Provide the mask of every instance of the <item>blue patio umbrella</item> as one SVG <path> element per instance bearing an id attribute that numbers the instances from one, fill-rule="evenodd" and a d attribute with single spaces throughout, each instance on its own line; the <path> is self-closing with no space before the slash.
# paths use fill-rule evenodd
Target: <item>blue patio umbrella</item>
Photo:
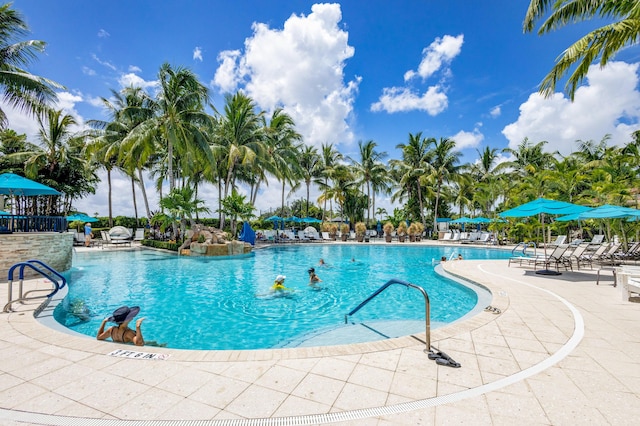
<path id="1" fill-rule="evenodd" d="M 318 223 L 322 222 L 321 220 L 316 218 L 310 217 L 306 217 L 301 219 L 301 222 L 308 223 Z"/>
<path id="2" fill-rule="evenodd" d="M 640 217 L 640 210 L 628 207 L 609 205 L 603 205 L 586 211 L 563 216 L 555 219 L 561 221 L 565 221 L 587 219 L 607 219 L 636 217 Z"/>
<path id="3" fill-rule="evenodd" d="M 294 216 L 292 216 L 285 219 L 284 220 L 288 222 L 294 222 L 299 223 L 303 220 L 301 218 Z"/>
<path id="4" fill-rule="evenodd" d="M 9 215 L 11 214 L 4 211 L 0 210 L 0 216 L 5 215 Z"/>
<path id="5" fill-rule="evenodd" d="M 460 218 L 450 221 L 450 223 L 462 224 L 467 223 L 473 223 L 473 219 L 466 217 L 460 217 Z"/>
<path id="6" fill-rule="evenodd" d="M 65 217 L 68 222 L 76 221 L 89 222 L 95 222 L 99 221 L 99 219 L 85 215 L 86 214 L 81 214 L 76 214 Z"/>
<path id="7" fill-rule="evenodd" d="M 282 217 L 275 215 L 274 215 L 270 217 L 265 219 L 265 220 L 270 221 L 282 221 L 283 219 Z"/>
<path id="8" fill-rule="evenodd" d="M 548 214 L 553 215 L 566 215 L 583 212 L 592 209 L 588 207 L 565 202 L 541 198 L 537 199 L 506 211 L 499 214 L 502 217 L 525 217 Z M 559 275 L 560 273 L 556 271 L 546 270 L 540 270 L 535 272 L 544 275 Z M 542 217 L 543 244 L 545 241 L 545 233 L 544 218 Z M 546 244 L 544 244 L 545 253 L 546 258 Z"/>
<path id="9" fill-rule="evenodd" d="M 61 193 L 50 187 L 26 178 L 12 173 L 5 173 L 0 175 L 0 194 L 15 196 L 27 196 L 50 195 L 61 195 Z"/>

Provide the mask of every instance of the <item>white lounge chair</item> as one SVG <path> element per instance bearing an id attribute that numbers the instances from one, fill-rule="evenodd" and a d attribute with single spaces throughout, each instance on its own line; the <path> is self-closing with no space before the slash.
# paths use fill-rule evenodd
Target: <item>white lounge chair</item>
<path id="1" fill-rule="evenodd" d="M 144 229 L 136 229 L 135 234 L 133 240 L 136 241 L 142 241 L 144 238 Z"/>
<path id="2" fill-rule="evenodd" d="M 334 240 L 330 237 L 329 232 L 322 232 L 322 240 L 325 241 L 332 241 Z"/>

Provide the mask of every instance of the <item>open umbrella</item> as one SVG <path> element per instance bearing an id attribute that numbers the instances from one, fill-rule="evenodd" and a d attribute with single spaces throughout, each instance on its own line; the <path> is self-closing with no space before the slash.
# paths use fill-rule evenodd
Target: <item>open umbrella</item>
<path id="1" fill-rule="evenodd" d="M 535 200 L 498 214 L 502 217 L 527 217 L 542 214 L 542 223 L 543 241 L 546 259 L 545 229 L 544 222 L 544 214 L 557 215 L 565 215 L 584 212 L 591 209 L 588 207 L 560 201 L 539 198 Z M 537 274 L 548 275 L 559 275 L 560 272 L 546 269 L 536 271 Z"/>
<path id="2" fill-rule="evenodd" d="M 4 211 L 0 210 L 0 216 L 5 215 L 9 215 L 11 214 Z"/>
<path id="3" fill-rule="evenodd" d="M 60 195 L 61 193 L 52 188 L 42 184 L 12 173 L 5 173 L 0 175 L 0 194 L 16 196 L 27 196 L 50 195 Z"/>
<path id="4" fill-rule="evenodd" d="M 321 220 L 316 218 L 310 217 L 306 217 L 304 218 L 303 218 L 299 221 L 306 223 L 318 223 L 322 222 Z"/>
<path id="5" fill-rule="evenodd" d="M 563 216 L 561 216 L 555 220 L 566 221 L 584 219 L 610 219 L 630 217 L 636 217 L 640 216 L 640 210 L 628 207 L 609 205 L 605 205 L 582 212 Z"/>
<path id="6" fill-rule="evenodd" d="M 293 222 L 298 223 L 302 221 L 302 219 L 296 216 L 292 216 L 285 219 L 284 220 L 288 222 Z"/>
<path id="7" fill-rule="evenodd" d="M 473 223 L 473 219 L 466 217 L 460 217 L 460 218 L 450 221 L 450 223 L 460 224 L 469 223 Z"/>
<path id="8" fill-rule="evenodd" d="M 95 222 L 99 221 L 99 219 L 85 215 L 86 214 L 75 214 L 73 215 L 67 216 L 66 219 L 69 222 L 77 221 L 88 222 Z"/>

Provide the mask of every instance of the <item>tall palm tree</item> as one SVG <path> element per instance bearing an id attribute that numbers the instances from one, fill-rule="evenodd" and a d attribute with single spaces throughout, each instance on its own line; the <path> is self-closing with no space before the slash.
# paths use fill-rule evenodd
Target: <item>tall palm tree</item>
<path id="1" fill-rule="evenodd" d="M 209 102 L 209 93 L 207 87 L 202 84 L 194 73 L 186 68 L 179 67 L 175 68 L 166 63 L 161 66 L 158 76 L 160 86 L 154 107 L 158 113 L 141 125 L 137 126 L 132 137 L 146 139 L 151 138 L 166 144 L 167 176 L 170 191 L 174 189 L 176 176 L 174 169 L 174 160 L 190 150 L 208 159 L 214 161 L 205 127 L 212 126 L 212 117 L 205 112 L 204 108 Z"/>
<path id="2" fill-rule="evenodd" d="M 21 111 L 37 115 L 45 111 L 49 103 L 56 100 L 56 95 L 54 89 L 63 87 L 59 84 L 45 78 L 32 75 L 24 69 L 36 58 L 37 54 L 43 51 L 45 46 L 45 42 L 36 40 L 16 41 L 29 32 L 28 26 L 19 13 L 11 8 L 11 2 L 0 6 L 0 85 L 1 97 L 3 101 Z M 4 129 L 7 124 L 6 113 L 0 108 L 0 129 Z"/>
<path id="3" fill-rule="evenodd" d="M 321 158 L 316 148 L 312 146 L 306 145 L 302 147 L 300 155 L 299 163 L 301 174 L 306 186 L 306 212 L 305 216 L 309 216 L 309 207 L 310 187 L 313 180 L 320 177 L 322 173 L 321 164 L 322 166 Z"/>
<path id="4" fill-rule="evenodd" d="M 531 32 L 538 21 L 549 14 L 538 30 L 539 35 L 545 34 L 571 23 L 575 23 L 592 19 L 599 19 L 612 22 L 588 33 L 566 49 L 558 58 L 555 65 L 543 80 L 540 86 L 540 92 L 549 98 L 554 92 L 557 84 L 573 66 L 577 64 L 574 71 L 568 78 L 565 88 L 572 101 L 578 86 L 586 76 L 590 65 L 597 59 L 601 67 L 605 66 L 616 53 L 624 47 L 638 43 L 640 35 L 640 2 L 636 1 L 588 0 L 531 0 L 524 21 L 523 27 L 525 32 Z"/>
<path id="5" fill-rule="evenodd" d="M 438 208 L 442 186 L 446 182 L 456 173 L 459 168 L 458 164 L 462 154 L 458 151 L 454 151 L 455 147 L 455 141 L 448 138 L 440 138 L 439 141 L 432 140 L 434 145 L 431 166 L 432 170 L 432 174 L 435 178 L 436 188 L 433 231 L 437 232 L 437 224 Z"/>
<path id="6" fill-rule="evenodd" d="M 316 180 L 316 184 L 318 184 L 323 193 L 318 200 L 319 202 L 323 202 L 323 206 L 322 221 L 325 222 L 326 206 L 327 201 L 331 201 L 333 199 L 330 194 L 331 188 L 330 181 L 334 178 L 336 171 L 340 164 L 339 163 L 343 158 L 342 154 L 331 143 L 323 144 L 321 146 L 322 168 L 322 176 Z M 331 209 L 332 211 L 332 204 L 330 204 Z"/>
<path id="7" fill-rule="evenodd" d="M 371 218 L 371 183 L 374 174 L 379 173 L 379 169 L 384 169 L 384 165 L 380 161 L 385 158 L 388 153 L 384 152 L 381 153 L 376 151 L 377 142 L 370 140 L 366 142 L 360 141 L 358 142 L 360 158 L 358 160 L 349 158 L 353 165 L 357 176 L 359 177 L 360 183 L 366 187 L 367 201 L 367 223 L 369 223 Z"/>
<path id="8" fill-rule="evenodd" d="M 395 167 L 397 176 L 401 188 L 407 188 L 407 192 L 403 192 L 410 197 L 414 188 L 418 198 L 421 222 L 424 226 L 426 223 L 424 212 L 424 202 L 422 189 L 425 177 L 431 169 L 430 163 L 433 153 L 430 151 L 431 139 L 427 139 L 422 136 L 422 131 L 415 134 L 409 133 L 409 139 L 407 144 L 399 144 L 395 147 L 402 150 L 402 160 L 392 160 L 391 164 Z M 397 192 L 394 198 L 398 199 L 402 198 L 402 192 Z"/>

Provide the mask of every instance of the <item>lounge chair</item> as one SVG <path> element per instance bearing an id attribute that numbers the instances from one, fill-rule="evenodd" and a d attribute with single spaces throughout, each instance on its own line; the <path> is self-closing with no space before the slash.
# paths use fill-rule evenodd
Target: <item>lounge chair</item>
<path id="1" fill-rule="evenodd" d="M 133 240 L 136 241 L 142 241 L 144 238 L 144 229 L 136 229 L 135 234 Z"/>
<path id="2" fill-rule="evenodd" d="M 334 240 L 330 237 L 329 232 L 325 232 L 327 231 L 323 232 L 322 233 L 322 240 L 325 241 L 332 241 Z"/>
<path id="3" fill-rule="evenodd" d="M 104 240 L 103 243 L 102 247 L 104 248 L 105 243 L 109 245 L 119 246 L 123 246 L 126 245 L 130 247 L 131 247 L 131 240 L 127 238 L 117 237 L 113 238 L 109 232 L 101 231 L 101 234 Z"/>
<path id="4" fill-rule="evenodd" d="M 441 241 L 447 241 L 452 239 L 452 232 L 450 231 L 446 231 L 448 232 L 445 232 L 440 240 Z"/>
<path id="5" fill-rule="evenodd" d="M 557 247 L 566 243 L 567 235 L 559 235 L 553 243 L 550 243 L 546 246 L 549 247 Z"/>
<path id="6" fill-rule="evenodd" d="M 553 264 L 558 271 L 561 264 L 566 269 L 572 268 L 571 262 L 569 258 L 564 256 L 568 249 L 568 245 L 565 244 L 557 246 L 548 256 L 543 256 L 535 258 L 534 262 L 534 269 L 537 269 L 537 265 L 543 265 L 547 269 Z"/>
<path id="7" fill-rule="evenodd" d="M 582 259 L 582 257 L 586 251 L 588 244 L 581 244 L 576 247 L 573 250 L 568 256 L 569 262 L 573 263 L 575 261 L 577 269 L 580 269 L 580 265 L 581 263 L 585 263 Z"/>

